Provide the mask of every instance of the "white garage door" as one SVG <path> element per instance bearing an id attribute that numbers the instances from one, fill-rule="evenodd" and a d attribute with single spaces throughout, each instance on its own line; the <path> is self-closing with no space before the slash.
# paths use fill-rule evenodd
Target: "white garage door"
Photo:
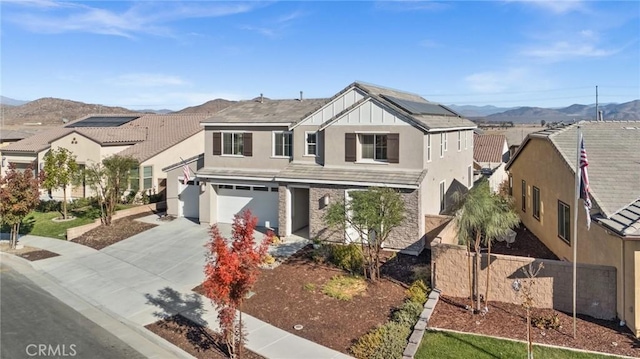
<path id="1" fill-rule="evenodd" d="M 187 185 L 185 185 L 181 182 L 179 182 L 180 190 L 180 211 L 179 215 L 183 217 L 194 218 L 199 218 L 199 186 L 193 183 L 193 181 L 189 181 Z"/>
<path id="2" fill-rule="evenodd" d="M 218 186 L 218 201 L 217 210 L 219 223 L 232 223 L 235 214 L 239 213 L 246 209 L 250 209 L 253 215 L 258 218 L 258 226 L 274 227 L 278 227 L 278 196 L 277 187 L 272 188 L 266 187 L 232 186 Z"/>

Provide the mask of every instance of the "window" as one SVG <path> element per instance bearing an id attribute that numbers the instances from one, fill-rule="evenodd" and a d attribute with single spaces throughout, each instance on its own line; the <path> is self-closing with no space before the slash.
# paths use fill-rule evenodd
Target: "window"
<path id="1" fill-rule="evenodd" d="M 144 166 L 143 169 L 143 188 L 144 190 L 151 189 L 153 185 L 153 167 L 151 166 Z"/>
<path id="2" fill-rule="evenodd" d="M 426 135 L 427 147 L 427 162 L 430 162 L 431 160 L 431 135 L 429 134 Z"/>
<path id="3" fill-rule="evenodd" d="M 461 131 L 457 131 L 457 150 L 460 151 L 461 151 L 462 147 L 462 135 Z"/>
<path id="4" fill-rule="evenodd" d="M 540 212 L 541 206 L 540 191 L 538 187 L 533 186 L 533 217 L 537 219 L 538 220 L 540 220 Z"/>
<path id="5" fill-rule="evenodd" d="M 283 132 L 273 132 L 273 156 L 280 157 L 292 157 L 292 132 L 287 132 L 281 131 Z"/>
<path id="6" fill-rule="evenodd" d="M 441 159 L 444 155 L 445 147 L 445 135 L 444 133 L 440 133 L 440 157 Z"/>
<path id="7" fill-rule="evenodd" d="M 569 205 L 568 205 L 563 202 L 559 200 L 558 203 L 558 236 L 562 239 L 568 243 L 570 243 L 570 228 L 571 224 L 570 209 Z"/>
<path id="8" fill-rule="evenodd" d="M 251 188 L 255 191 L 267 191 L 270 189 L 267 187 L 258 186 L 254 186 Z"/>
<path id="9" fill-rule="evenodd" d="M 231 190 L 235 187 L 232 185 L 218 185 L 218 188 L 221 189 L 229 189 Z"/>
<path id="10" fill-rule="evenodd" d="M 444 211 L 445 207 L 446 207 L 445 202 L 446 197 L 445 194 L 445 181 L 441 181 L 439 185 L 440 195 L 439 197 L 440 201 L 440 212 Z"/>
<path id="11" fill-rule="evenodd" d="M 139 168 L 135 167 L 137 168 L 133 168 L 130 170 L 129 183 L 129 188 L 132 192 L 136 192 L 136 194 L 139 190 Z"/>
<path id="12" fill-rule="evenodd" d="M 317 149 L 318 145 L 317 141 L 318 137 L 317 132 L 305 132 L 306 143 L 305 152 L 305 156 L 317 156 Z"/>
<path id="13" fill-rule="evenodd" d="M 471 188 L 473 184 L 473 173 L 472 166 L 468 166 L 468 188 Z"/>
<path id="14" fill-rule="evenodd" d="M 222 155 L 237 155 L 242 156 L 244 149 L 243 133 L 233 133 L 227 132 L 222 135 L 223 148 Z"/>
<path id="15" fill-rule="evenodd" d="M 448 133 L 444 133 L 444 150 L 445 152 L 448 151 Z"/>
<path id="16" fill-rule="evenodd" d="M 522 180 L 521 191 L 522 210 L 524 212 L 526 212 L 526 191 L 527 189 L 525 180 Z"/>
<path id="17" fill-rule="evenodd" d="M 238 190 L 251 190 L 251 187 L 249 186 L 235 186 L 235 189 Z"/>
<path id="18" fill-rule="evenodd" d="M 469 131 L 465 131 L 464 134 L 464 149 L 466 150 L 468 147 L 468 135 Z"/>
<path id="19" fill-rule="evenodd" d="M 361 158 L 370 160 L 379 161 L 387 161 L 387 135 L 373 134 L 364 134 L 360 135 L 361 149 Z"/>
<path id="20" fill-rule="evenodd" d="M 508 184 L 509 186 L 508 190 L 509 192 L 509 196 L 513 196 L 513 178 L 510 174 L 509 176 L 509 180 Z"/>

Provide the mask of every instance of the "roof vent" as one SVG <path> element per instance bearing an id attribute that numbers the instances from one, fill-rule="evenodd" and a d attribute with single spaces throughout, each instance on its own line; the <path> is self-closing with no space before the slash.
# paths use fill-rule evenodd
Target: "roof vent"
<path id="1" fill-rule="evenodd" d="M 69 120 L 65 118 L 62 118 L 62 123 L 65 124 L 69 122 Z"/>
<path id="2" fill-rule="evenodd" d="M 263 103 L 264 100 L 263 93 L 260 93 L 260 103 Z"/>
<path id="3" fill-rule="evenodd" d="M 303 101 L 303 91 L 300 91 L 300 95 L 299 100 L 302 101 Z"/>

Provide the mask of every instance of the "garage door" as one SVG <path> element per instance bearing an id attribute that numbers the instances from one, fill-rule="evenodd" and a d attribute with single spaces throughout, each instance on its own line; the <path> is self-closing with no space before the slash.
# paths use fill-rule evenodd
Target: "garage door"
<path id="1" fill-rule="evenodd" d="M 180 216 L 184 217 L 193 218 L 199 218 L 199 186 L 193 183 L 193 181 L 189 181 L 186 186 L 181 182 L 179 182 L 180 190 Z"/>
<path id="2" fill-rule="evenodd" d="M 278 196 L 277 187 L 272 187 L 228 186 L 219 185 L 218 188 L 218 201 L 217 210 L 219 223 L 232 223 L 235 214 L 241 212 L 246 209 L 250 209 L 254 216 L 258 217 L 258 226 L 274 227 L 278 227 Z"/>

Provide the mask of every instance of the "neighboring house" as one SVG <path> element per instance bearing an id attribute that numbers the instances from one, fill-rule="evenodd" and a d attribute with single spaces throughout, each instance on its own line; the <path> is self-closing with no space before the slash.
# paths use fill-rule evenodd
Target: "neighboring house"
<path id="1" fill-rule="evenodd" d="M 574 178 L 577 152 L 577 125 L 570 125 L 529 134 L 507 166 L 512 185 L 511 189 L 517 210 L 524 225 L 562 260 L 573 260 L 572 217 L 578 210 L 577 251 L 577 262 L 582 263 L 613 266 L 617 271 L 616 280 L 618 293 L 610 293 L 616 297 L 618 317 L 626 323 L 636 336 L 640 333 L 640 121 L 619 122 L 607 121 L 602 122 L 583 122 L 579 124 L 582 131 L 589 165 L 588 170 L 593 205 L 590 215 L 592 222 L 589 231 L 586 226 L 586 213 L 581 199 L 578 203 L 578 208 L 574 208 L 575 184 Z M 587 285 L 589 278 L 578 278 L 578 286 Z"/>
<path id="2" fill-rule="evenodd" d="M 500 184 L 507 180 L 507 174 L 505 170 L 505 166 L 509 159 L 509 150 L 505 135 L 489 134 L 480 134 L 474 133 L 474 149 L 473 153 L 474 165 L 474 171 L 477 175 L 476 179 L 487 178 L 491 189 L 496 194 L 499 190 Z"/>
<path id="3" fill-rule="evenodd" d="M 101 115 L 87 116 L 69 123 L 62 127 L 42 132 L 2 148 L 2 171 L 3 175 L 10 163 L 14 163 L 20 170 L 32 164 L 37 173 L 43 168 L 45 155 L 52 149 L 63 148 L 69 149 L 75 156 L 81 168 L 101 162 L 105 158 L 115 154 L 131 156 L 140 162 L 140 166 L 132 172 L 132 177 L 129 184 L 130 189 L 137 192 L 143 190 L 149 193 L 161 193 L 166 188 L 166 174 L 160 169 L 168 164 L 202 153 L 204 146 L 204 132 L 200 122 L 210 115 L 162 115 L 152 114 L 130 115 Z M 84 184 L 71 187 L 70 198 L 90 196 L 90 189 Z M 52 193 L 52 197 L 58 199 L 62 198 L 61 190 Z"/>
<path id="4" fill-rule="evenodd" d="M 239 102 L 202 122 L 205 129 L 205 150 L 202 158 L 193 158 L 189 163 L 192 182 L 182 184 L 184 171 L 181 163 L 168 167 L 168 214 L 197 218 L 201 224 L 230 223 L 235 214 L 244 209 L 251 209 L 258 218 L 260 226 L 276 228 L 281 237 L 295 233 L 314 238 L 337 241 L 353 240 L 352 231 L 337 231 L 327 228 L 323 217 L 328 205 L 348 201 L 350 192 L 378 185 L 399 190 L 405 203 L 406 213 L 403 225 L 395 229 L 386 247 L 416 254 L 424 248 L 424 215 L 445 212 L 452 203 L 450 199 L 453 192 L 466 190 L 472 186 L 473 136 L 474 123 L 443 106 L 429 102 L 417 95 L 357 82 L 348 86 L 330 99 L 261 100 Z"/>
<path id="5" fill-rule="evenodd" d="M 5 147 L 10 144 L 14 143 L 30 136 L 34 133 L 29 132 L 10 130 L 0 130 L 0 148 Z"/>

